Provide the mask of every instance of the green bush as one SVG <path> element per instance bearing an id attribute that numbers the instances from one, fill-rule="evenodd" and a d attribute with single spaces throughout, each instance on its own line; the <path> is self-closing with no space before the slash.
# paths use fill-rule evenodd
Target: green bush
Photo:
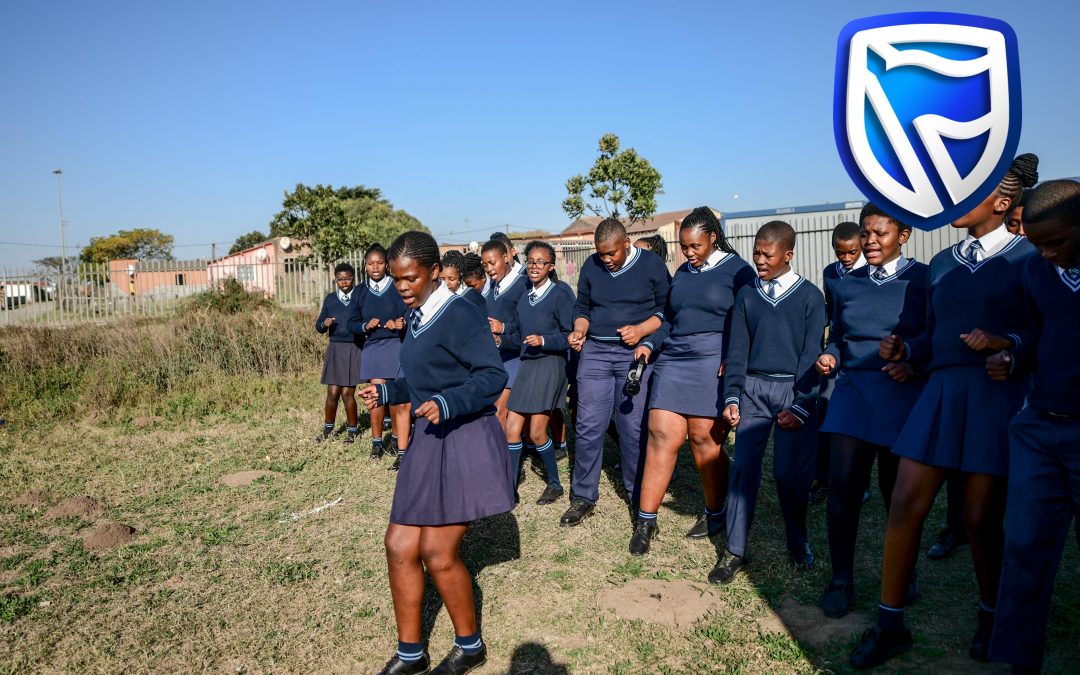
<path id="1" fill-rule="evenodd" d="M 216 286 L 193 296 L 188 300 L 186 308 L 189 311 L 205 310 L 227 314 L 236 314 L 274 306 L 273 301 L 265 296 L 262 292 L 246 290 L 243 284 L 235 278 L 227 277 L 222 280 Z"/>

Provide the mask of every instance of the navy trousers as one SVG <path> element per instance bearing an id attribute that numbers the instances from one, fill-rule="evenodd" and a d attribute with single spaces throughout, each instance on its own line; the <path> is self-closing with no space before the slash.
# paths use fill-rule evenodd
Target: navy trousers
<path id="1" fill-rule="evenodd" d="M 817 428 L 812 418 L 797 430 L 785 430 L 775 425 L 777 415 L 791 406 L 794 398 L 793 381 L 774 381 L 748 376 L 740 402 L 740 422 L 736 429 L 735 454 L 731 469 L 726 507 L 727 549 L 736 556 L 744 557 L 762 478 L 763 460 L 768 440 L 774 429 L 774 471 L 779 503 L 785 524 L 787 547 L 790 552 L 803 553 L 807 542 L 807 493 L 815 472 Z"/>
<path id="2" fill-rule="evenodd" d="M 644 461 L 644 445 L 647 435 L 643 431 L 649 382 L 653 366 L 648 365 L 644 371 L 640 392 L 632 397 L 625 392 L 626 376 L 633 362 L 633 349 L 621 343 L 611 344 L 588 339 L 581 352 L 577 373 L 577 394 L 578 404 L 574 471 L 572 481 L 573 496 L 594 503 L 598 500 L 598 489 L 603 459 L 603 441 L 614 411 L 614 419 L 620 440 L 622 482 L 632 504 Z"/>
<path id="3" fill-rule="evenodd" d="M 1044 648 L 1046 627 L 1054 584 L 1071 521 L 1080 517 L 1080 418 L 1056 417 L 1028 406 L 1014 418 L 1009 427 L 1010 455 L 1005 548 L 994 630 L 990 654 L 992 659 L 1022 666 L 1041 667 Z"/>

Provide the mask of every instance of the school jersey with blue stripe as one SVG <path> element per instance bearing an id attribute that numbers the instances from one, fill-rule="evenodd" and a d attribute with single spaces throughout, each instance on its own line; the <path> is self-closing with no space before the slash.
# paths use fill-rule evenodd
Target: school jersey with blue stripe
<path id="1" fill-rule="evenodd" d="M 484 297 L 486 304 L 488 316 L 501 322 L 504 327 L 504 331 L 500 338 L 498 349 L 505 353 L 516 353 L 520 351 L 521 341 L 521 333 L 517 317 L 517 302 L 527 290 L 529 283 L 526 276 L 510 272 L 508 276 L 512 279 L 512 283 L 496 294 L 495 289 L 497 285 L 494 281 L 488 292 Z"/>
<path id="2" fill-rule="evenodd" d="M 628 325 L 637 325 L 654 315 L 666 324 L 664 310 L 670 285 L 668 270 L 663 261 L 653 253 L 633 247 L 624 266 L 615 272 L 610 272 L 595 253 L 589 256 L 582 265 L 578 281 L 575 318 L 582 317 L 589 320 L 588 336 L 592 339 L 621 344 L 618 328 Z M 641 342 L 652 349 L 659 347 L 665 328 Z"/>
<path id="3" fill-rule="evenodd" d="M 460 296 L 478 307 L 485 316 L 487 316 L 487 303 L 482 293 L 470 287 Z"/>
<path id="4" fill-rule="evenodd" d="M 550 354 L 556 354 L 564 357 L 569 346 L 567 338 L 573 329 L 574 307 L 575 300 L 572 289 L 563 282 L 549 283 L 538 298 L 531 287 L 518 301 L 517 309 L 521 338 L 531 335 L 540 335 L 543 339 L 543 347 L 533 347 L 522 343 L 520 355 L 523 360 L 534 359 Z"/>
<path id="5" fill-rule="evenodd" d="M 676 337 L 701 333 L 728 332 L 730 321 L 729 311 L 735 303 L 736 296 L 743 287 L 753 285 L 757 278 L 756 272 L 748 263 L 736 254 L 730 253 L 715 265 L 704 269 L 694 267 L 688 262 L 680 266 L 674 275 L 665 309 L 665 315 L 670 323 L 669 336 Z"/>
<path id="6" fill-rule="evenodd" d="M 356 319 L 360 316 L 359 307 L 365 295 L 363 287 L 354 287 L 348 305 L 341 302 L 336 292 L 332 292 L 325 297 L 315 327 L 318 333 L 330 332 L 330 341 L 335 342 L 359 344 L 363 342 L 363 331 L 356 328 Z M 334 317 L 335 321 L 328 329 L 323 325 L 324 321 L 330 317 Z"/>
<path id="7" fill-rule="evenodd" d="M 377 317 L 380 321 L 380 327 L 368 334 L 367 338 L 368 342 L 390 339 L 402 340 L 402 331 L 396 331 L 388 330 L 382 327 L 387 322 L 401 318 L 405 316 L 407 309 L 395 287 L 393 282 L 387 284 L 381 293 L 377 293 L 366 283 L 363 288 L 367 289 L 360 305 L 360 314 L 364 326 L 372 319 Z"/>

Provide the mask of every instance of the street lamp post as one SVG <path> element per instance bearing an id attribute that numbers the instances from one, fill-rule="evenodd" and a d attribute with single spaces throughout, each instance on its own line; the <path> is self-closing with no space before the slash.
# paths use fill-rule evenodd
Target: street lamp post
<path id="1" fill-rule="evenodd" d="M 57 168 L 52 172 L 56 177 L 57 181 L 58 203 L 60 222 L 61 256 L 61 272 L 66 275 L 67 269 L 66 238 L 66 222 L 63 217 L 62 202 L 61 181 L 62 169 Z"/>

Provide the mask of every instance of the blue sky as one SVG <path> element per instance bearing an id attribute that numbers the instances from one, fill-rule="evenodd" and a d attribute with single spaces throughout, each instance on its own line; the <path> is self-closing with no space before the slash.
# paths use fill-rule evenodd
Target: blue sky
<path id="1" fill-rule="evenodd" d="M 707 204 L 728 211 L 858 198 L 837 156 L 831 128 L 833 76 L 837 34 L 847 21 L 863 16 L 916 9 L 906 2 L 610 2 L 429 2 L 196 2 L 48 2 L 6 3 L 0 11 L 0 240 L 42 247 L 0 245 L 0 268 L 60 252 L 54 168 L 62 167 L 69 247 L 121 229 L 150 226 L 175 235 L 177 258 L 209 256 L 211 241 L 227 247 L 238 234 L 267 227 L 285 192 L 299 182 L 376 186 L 444 239 L 467 240 L 500 228 L 558 230 L 568 222 L 560 207 L 566 178 L 591 166 L 599 136 L 612 131 L 652 162 L 664 176 L 661 211 Z M 1076 36 L 1080 7 L 1078 2 L 939 2 L 929 9 L 981 14 L 1007 20 L 1019 34 L 1025 120 L 1020 149 L 1041 155 L 1043 177 L 1080 175 Z"/>

